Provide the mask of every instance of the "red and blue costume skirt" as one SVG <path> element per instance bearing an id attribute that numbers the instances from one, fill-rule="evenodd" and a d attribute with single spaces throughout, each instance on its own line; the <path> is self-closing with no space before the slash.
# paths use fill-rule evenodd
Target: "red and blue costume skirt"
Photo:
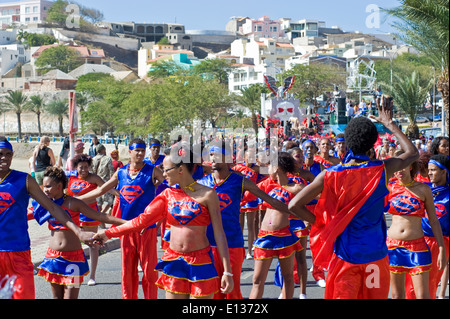
<path id="1" fill-rule="evenodd" d="M 424 272 L 430 271 L 432 263 L 431 253 L 429 248 L 425 241 L 424 237 L 413 240 L 403 241 L 394 239 L 387 237 L 387 243 L 389 259 L 389 269 L 391 273 L 408 273 L 412 275 L 418 274 Z"/>
<path id="2" fill-rule="evenodd" d="M 309 230 L 306 226 L 304 222 L 302 220 L 293 218 L 290 218 L 290 227 L 291 229 L 298 238 L 306 237 L 309 236 L 310 231 Z"/>
<path id="3" fill-rule="evenodd" d="M 80 226 L 83 227 L 95 227 L 100 225 L 101 223 L 102 222 L 89 218 L 81 213 L 80 214 Z M 87 205 L 93 209 L 98 211 L 98 207 L 97 202 L 94 202 L 94 203 Z"/>
<path id="4" fill-rule="evenodd" d="M 161 259 L 154 269 L 163 272 L 155 284 L 170 293 L 179 294 L 185 294 L 196 297 L 204 297 L 218 292 L 220 284 L 218 275 L 214 264 L 212 252 L 210 246 L 203 249 L 186 253 L 177 252 L 168 247 L 165 251 Z"/>
<path id="5" fill-rule="evenodd" d="M 256 200 L 254 200 L 246 202 L 241 202 L 241 206 L 242 204 L 240 211 L 242 213 L 254 212 L 259 211 L 260 207 L 260 200 L 259 202 L 257 198 Z"/>
<path id="6" fill-rule="evenodd" d="M 260 230 L 258 237 L 254 243 L 254 259 L 258 260 L 261 259 L 266 259 L 276 257 L 281 259 L 290 257 L 294 253 L 297 251 L 301 251 L 303 248 L 300 243 L 299 239 L 290 228 L 289 226 L 286 227 L 279 230 L 271 231 Z"/>
<path id="7" fill-rule="evenodd" d="M 38 267 L 39 271 L 38 276 L 44 277 L 45 280 L 51 283 L 62 285 L 80 285 L 83 281 L 83 277 L 89 273 L 89 267 L 83 250 L 70 251 L 66 252 L 58 251 L 49 248 L 42 263 Z"/>

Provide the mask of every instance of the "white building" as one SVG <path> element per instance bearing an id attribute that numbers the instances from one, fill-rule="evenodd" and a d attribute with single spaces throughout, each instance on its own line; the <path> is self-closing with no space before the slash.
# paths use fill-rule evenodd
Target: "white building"
<path id="1" fill-rule="evenodd" d="M 231 56 L 237 57 L 239 61 L 235 64 L 235 68 L 229 77 L 229 91 L 233 93 L 240 93 L 240 90 L 248 87 L 253 84 L 264 84 L 264 75 L 274 76 L 283 71 L 287 60 L 295 55 L 294 47 L 289 42 L 282 42 L 269 38 L 252 38 L 248 39 L 239 39 L 234 41 L 231 45 Z"/>
<path id="2" fill-rule="evenodd" d="M 29 51 L 25 50 L 24 45 L 20 44 L 14 44 L 10 45 L 4 45 L 0 46 L 0 76 L 4 75 L 16 66 L 17 63 L 21 63 L 23 64 L 27 63 L 30 59 L 30 55 Z"/>
<path id="3" fill-rule="evenodd" d="M 53 2 L 46 0 L 29 0 L 25 1 L 20 1 L 14 2 L 0 3 L 0 24 L 4 26 L 9 26 L 13 24 L 23 25 L 41 23 L 44 21 L 47 16 L 48 9 L 52 6 Z"/>

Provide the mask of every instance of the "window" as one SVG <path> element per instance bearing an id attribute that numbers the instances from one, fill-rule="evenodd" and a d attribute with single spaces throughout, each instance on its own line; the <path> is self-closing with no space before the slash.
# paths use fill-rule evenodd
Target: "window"
<path id="1" fill-rule="evenodd" d="M 30 13 L 30 7 L 25 7 L 25 13 Z"/>
<path id="2" fill-rule="evenodd" d="M 38 13 L 39 6 L 38 8 L 38 6 L 33 6 L 33 13 Z"/>
<path id="3" fill-rule="evenodd" d="M 38 17 L 33 17 L 33 21 L 38 21 Z"/>

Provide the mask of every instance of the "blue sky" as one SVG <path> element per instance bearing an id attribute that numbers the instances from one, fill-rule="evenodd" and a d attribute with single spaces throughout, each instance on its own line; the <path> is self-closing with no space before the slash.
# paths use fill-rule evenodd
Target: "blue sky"
<path id="1" fill-rule="evenodd" d="M 224 30 L 227 23 L 232 16 L 245 16 L 256 18 L 266 15 L 273 19 L 290 18 L 294 20 L 306 19 L 315 19 L 325 21 L 328 27 L 339 26 L 345 31 L 353 31 L 357 30 L 366 33 L 378 33 L 395 32 L 390 25 L 392 20 L 385 21 L 382 13 L 380 17 L 380 27 L 368 28 L 366 21 L 371 13 L 366 11 L 367 6 L 373 4 L 383 8 L 391 8 L 399 5 L 399 0 L 302 0 L 285 0 L 281 1 L 267 0 L 224 0 L 220 1 L 212 0 L 127 0 L 75 0 L 80 4 L 101 10 L 104 14 L 106 21 L 124 22 L 128 21 L 153 23 L 154 22 L 176 22 L 185 25 L 186 29 Z M 11 2 L 12 0 L 0 0 L 0 2 Z"/>

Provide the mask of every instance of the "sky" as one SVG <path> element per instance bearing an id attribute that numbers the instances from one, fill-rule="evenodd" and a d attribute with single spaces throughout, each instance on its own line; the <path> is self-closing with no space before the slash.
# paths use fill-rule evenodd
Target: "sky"
<path id="1" fill-rule="evenodd" d="M 385 15 L 381 13 L 378 20 L 372 7 L 389 8 L 399 6 L 398 0 L 289 0 L 278 1 L 272 0 L 147 0 L 74 0 L 82 5 L 98 9 L 103 12 L 106 22 L 127 22 L 132 21 L 142 23 L 175 23 L 183 24 L 187 30 L 225 30 L 226 23 L 234 16 L 243 16 L 257 19 L 262 16 L 267 16 L 274 20 L 281 18 L 290 18 L 294 20 L 309 19 L 325 21 L 327 27 L 337 26 L 347 32 L 354 31 L 359 31 L 363 33 L 391 33 L 396 31 L 391 25 L 392 19 L 385 19 Z M 0 0 L 0 2 L 11 2 L 15 0 Z"/>

